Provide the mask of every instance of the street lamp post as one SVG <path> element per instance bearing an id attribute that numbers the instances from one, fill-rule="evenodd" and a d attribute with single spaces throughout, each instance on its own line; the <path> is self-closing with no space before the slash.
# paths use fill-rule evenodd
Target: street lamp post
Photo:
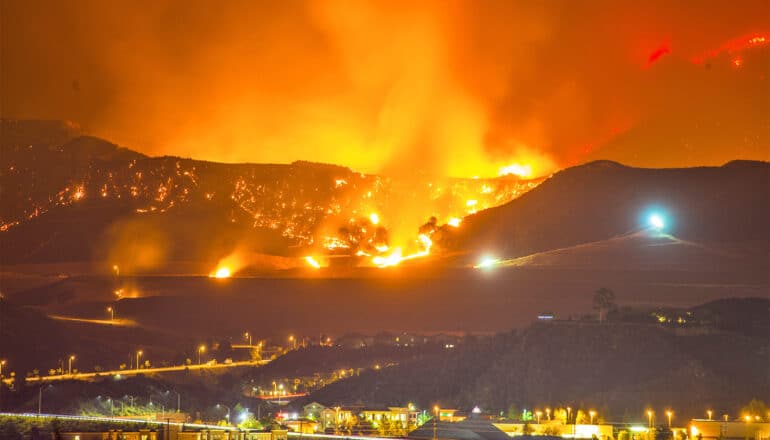
<path id="1" fill-rule="evenodd" d="M 433 440 L 437 440 L 437 425 L 440 413 L 440 409 L 438 405 L 437 405 L 433 407 L 434 411 L 434 415 L 433 432 Z"/>
<path id="2" fill-rule="evenodd" d="M 547 408 L 545 409 L 547 418 L 550 422 L 551 419 L 551 416 L 550 415 L 551 411 L 550 408 Z"/>
<path id="3" fill-rule="evenodd" d="M 201 355 L 204 351 L 205 353 L 205 345 L 200 345 L 198 348 L 197 353 L 198 351 L 198 364 L 201 365 Z"/>
<path id="4" fill-rule="evenodd" d="M 672 421 L 673 411 L 669 410 L 666 413 L 668 420 L 668 426 L 670 429 L 672 425 Z"/>
<path id="5" fill-rule="evenodd" d="M 293 349 L 296 349 L 296 340 L 294 336 L 292 334 L 290 337 L 289 335 L 289 340 L 292 344 Z"/>
<path id="6" fill-rule="evenodd" d="M 712 420 L 713 412 L 712 410 L 707 410 L 706 413 L 707 411 L 708 420 L 710 421 Z"/>
<path id="7" fill-rule="evenodd" d="M 227 406 L 222 404 L 217 404 L 217 407 L 223 407 L 227 409 L 226 415 L 225 416 L 229 424 L 230 420 L 230 413 L 231 409 Z"/>
<path id="8" fill-rule="evenodd" d="M 249 346 L 252 346 L 252 336 L 249 332 L 245 332 L 244 334 L 244 338 L 249 341 L 248 342 Z"/>
<path id="9" fill-rule="evenodd" d="M 654 414 L 652 410 L 647 410 L 648 422 L 648 427 L 651 428 L 652 428 L 653 424 L 653 414 Z"/>
<path id="10" fill-rule="evenodd" d="M 0 378 L 2 378 L 2 367 L 6 364 L 6 360 L 0 360 Z"/>
<path id="11" fill-rule="evenodd" d="M 566 409 L 567 413 L 567 416 L 566 423 L 569 424 L 571 417 L 571 407 L 568 406 Z"/>
<path id="12" fill-rule="evenodd" d="M 143 351 L 142 350 L 138 350 L 136 353 L 136 368 L 137 370 L 140 369 L 139 358 L 143 355 Z"/>
<path id="13" fill-rule="evenodd" d="M 75 359 L 76 358 L 74 354 L 72 355 L 70 355 L 68 359 L 68 374 L 72 374 L 72 363 Z"/>
<path id="14" fill-rule="evenodd" d="M 589 412 L 590 420 L 590 424 L 593 425 L 593 421 L 596 414 L 596 411 L 592 410 L 590 411 Z"/>
<path id="15" fill-rule="evenodd" d="M 539 425 L 541 420 L 542 412 L 538 410 L 537 412 L 536 410 L 536 414 L 537 424 Z"/>
<path id="16" fill-rule="evenodd" d="M 114 308 L 111 306 L 110 306 L 106 308 L 106 310 L 109 314 L 110 312 L 110 320 L 113 321 L 114 321 Z"/>

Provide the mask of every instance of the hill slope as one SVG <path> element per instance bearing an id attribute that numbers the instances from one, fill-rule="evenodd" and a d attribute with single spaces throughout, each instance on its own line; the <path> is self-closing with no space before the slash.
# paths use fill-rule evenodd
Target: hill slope
<path id="1" fill-rule="evenodd" d="M 703 244 L 717 244 L 767 256 L 770 249 L 770 204 L 770 164 L 762 162 L 736 161 L 723 166 L 681 169 L 643 169 L 627 167 L 613 162 L 599 161 L 567 169 L 557 173 L 534 190 L 505 205 L 489 209 L 468 217 L 453 239 L 452 247 L 479 253 L 492 252 L 498 256 L 510 258 L 609 239 L 648 228 L 648 216 L 655 212 L 664 217 L 666 223 L 664 231 L 677 239 Z"/>

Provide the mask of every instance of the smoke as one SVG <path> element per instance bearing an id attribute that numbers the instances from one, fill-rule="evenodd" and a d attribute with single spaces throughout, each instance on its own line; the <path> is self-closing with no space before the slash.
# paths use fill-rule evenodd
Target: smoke
<path id="1" fill-rule="evenodd" d="M 500 167 L 513 163 L 530 164 L 535 174 L 544 175 L 559 167 L 595 158 L 608 158 L 639 165 L 676 166 L 722 162 L 737 157 L 769 159 L 768 144 L 767 55 L 748 54 L 743 70 L 720 68 L 735 54 L 723 53 L 708 67 L 690 60 L 751 32 L 767 32 L 770 3 L 765 1 L 688 3 L 611 1 L 425 1 L 421 2 L 320 0 L 307 2 L 111 1 L 82 0 L 2 2 L 2 74 L 0 84 L 3 117 L 73 119 L 92 133 L 149 154 L 168 154 L 227 162 L 287 162 L 300 159 L 344 164 L 360 171 L 412 177 L 415 173 L 469 177 L 496 175 Z"/>

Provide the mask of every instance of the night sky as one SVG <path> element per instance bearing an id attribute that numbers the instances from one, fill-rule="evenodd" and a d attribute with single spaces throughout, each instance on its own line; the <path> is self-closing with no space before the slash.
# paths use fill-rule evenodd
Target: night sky
<path id="1" fill-rule="evenodd" d="M 148 154 L 169 154 L 217 161 L 288 162 L 299 159 L 337 163 L 360 171 L 392 174 L 424 172 L 456 176 L 496 176 L 500 167 L 514 163 L 531 166 L 533 174 L 546 174 L 561 167 L 601 158 L 639 166 L 662 167 L 722 164 L 736 158 L 770 160 L 770 1 L 419 1 L 227 1 L 40 1 L 2 0 L 2 72 L 0 87 L 2 118 L 62 119 L 77 122 L 88 132 Z"/>

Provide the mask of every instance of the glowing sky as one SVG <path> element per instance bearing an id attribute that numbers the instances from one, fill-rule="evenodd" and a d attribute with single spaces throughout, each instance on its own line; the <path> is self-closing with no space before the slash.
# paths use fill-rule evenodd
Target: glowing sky
<path id="1" fill-rule="evenodd" d="M 770 160 L 770 46 L 769 1 L 510 1 L 248 1 L 24 1 L 2 0 L 2 73 L 0 85 L 2 117 L 64 119 L 78 122 L 86 131 L 143 152 L 231 162 L 288 162 L 299 159 L 343 164 L 360 171 L 410 174 L 418 170 L 456 176 L 495 175 L 503 165 L 529 165 L 535 174 L 601 157 L 639 166 L 685 166 L 722 163 L 737 158 Z"/>

